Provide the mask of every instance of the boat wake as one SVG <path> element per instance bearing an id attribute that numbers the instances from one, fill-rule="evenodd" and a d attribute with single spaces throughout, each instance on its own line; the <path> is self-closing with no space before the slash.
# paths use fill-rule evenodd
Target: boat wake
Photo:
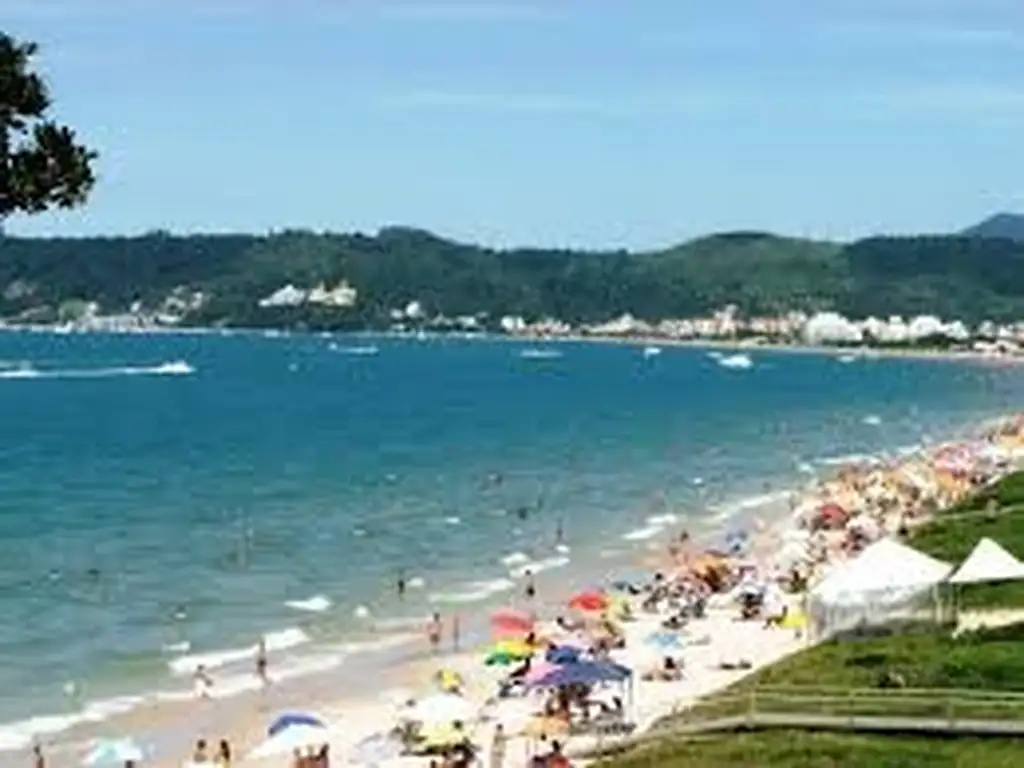
<path id="1" fill-rule="evenodd" d="M 162 363 L 154 366 L 133 366 L 53 370 L 39 369 L 27 363 L 15 368 L 0 370 L 0 379 L 71 379 L 112 378 L 128 376 L 186 376 L 195 373 L 195 368 L 185 360 L 177 360 Z"/>

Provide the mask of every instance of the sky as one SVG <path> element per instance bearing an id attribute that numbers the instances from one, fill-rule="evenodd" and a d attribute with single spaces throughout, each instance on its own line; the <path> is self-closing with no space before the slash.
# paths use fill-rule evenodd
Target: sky
<path id="1" fill-rule="evenodd" d="M 0 31 L 41 43 L 40 66 L 53 88 L 54 112 L 99 151 L 99 181 L 89 205 L 81 211 L 6 221 L 7 233 L 38 235 L 132 234 L 155 230 L 263 232 L 288 228 L 373 232 L 385 225 L 413 226 L 488 245 L 646 249 L 722 230 L 748 229 L 843 240 L 872 234 L 938 232 L 961 228 L 999 210 L 1024 211 L 1024 2 L 1016 0 L 213 0 L 1 0 Z"/>

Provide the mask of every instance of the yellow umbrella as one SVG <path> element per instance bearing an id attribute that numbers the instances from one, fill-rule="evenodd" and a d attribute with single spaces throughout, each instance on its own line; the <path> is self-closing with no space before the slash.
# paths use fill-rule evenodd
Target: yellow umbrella
<path id="1" fill-rule="evenodd" d="M 528 656 L 532 654 L 533 648 L 523 640 L 510 640 L 497 641 L 489 650 L 487 654 L 499 654 L 511 656 Z"/>
<path id="2" fill-rule="evenodd" d="M 784 618 L 779 625 L 784 628 L 793 629 L 803 628 L 806 627 L 807 621 L 807 616 L 801 611 L 789 610 Z"/>
<path id="3" fill-rule="evenodd" d="M 462 743 L 468 738 L 465 730 L 452 724 L 438 724 L 423 729 L 420 734 L 421 741 L 419 745 L 421 749 L 426 750 L 441 749 Z"/>

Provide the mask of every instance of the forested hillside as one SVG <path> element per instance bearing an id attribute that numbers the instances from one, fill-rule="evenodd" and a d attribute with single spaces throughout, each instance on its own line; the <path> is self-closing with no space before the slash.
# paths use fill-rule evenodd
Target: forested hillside
<path id="1" fill-rule="evenodd" d="M 47 239 L 0 238 L 0 315 L 9 317 L 78 300 L 97 301 L 105 312 L 120 312 L 136 301 L 155 308 L 176 288 L 202 292 L 206 302 L 187 316 L 186 323 L 343 328 L 387 326 L 390 310 L 418 300 L 429 314 L 554 317 L 573 322 L 603 320 L 625 312 L 651 319 L 700 315 L 732 302 L 751 315 L 792 310 L 835 310 L 852 317 L 926 313 L 972 321 L 1024 319 L 1024 244 L 1007 239 L 960 236 L 873 238 L 847 245 L 779 237 L 767 233 L 739 232 L 704 237 L 660 252 L 582 252 L 529 249 L 498 251 L 452 241 L 416 229 L 388 228 L 374 236 L 284 232 L 267 235 L 171 235 L 160 233 L 131 238 Z M 329 287 L 344 280 L 358 290 L 358 302 L 350 308 L 307 305 L 287 308 L 259 308 L 257 301 L 288 283 L 307 289 L 323 282 Z"/>

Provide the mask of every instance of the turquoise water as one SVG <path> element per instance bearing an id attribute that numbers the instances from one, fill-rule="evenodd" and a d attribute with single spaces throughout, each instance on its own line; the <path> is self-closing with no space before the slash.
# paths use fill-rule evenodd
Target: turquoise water
<path id="1" fill-rule="evenodd" d="M 669 349 L 650 359 L 628 346 L 560 345 L 558 359 L 523 359 L 524 346 L 509 342 L 195 335 L 123 336 L 0 334 L 0 612 L 0 686 L 21 696 L 0 698 L 0 721 L 23 720 L 28 713 L 62 713 L 125 693 L 183 688 L 199 660 L 228 676 L 227 650 L 238 667 L 250 663 L 246 647 L 269 632 L 275 667 L 283 673 L 335 662 L 339 652 L 411 629 L 432 608 L 470 613 L 515 595 L 516 567 L 532 567 L 561 585 L 591 581 L 612 559 L 626 560 L 674 516 L 697 529 L 798 480 L 808 462 L 820 468 L 839 456 L 874 452 L 949 434 L 971 422 L 1017 408 L 1024 370 L 930 361 L 863 359 L 846 365 L 833 357 L 754 352 L 752 369 L 729 369 L 700 349 Z M 400 569 L 412 580 L 405 600 L 396 598 L 394 583 Z M 570 551 L 556 549 L 559 525 Z M 321 605 L 288 606 L 317 596 Z M 531 507 L 524 521 L 514 511 Z"/>

